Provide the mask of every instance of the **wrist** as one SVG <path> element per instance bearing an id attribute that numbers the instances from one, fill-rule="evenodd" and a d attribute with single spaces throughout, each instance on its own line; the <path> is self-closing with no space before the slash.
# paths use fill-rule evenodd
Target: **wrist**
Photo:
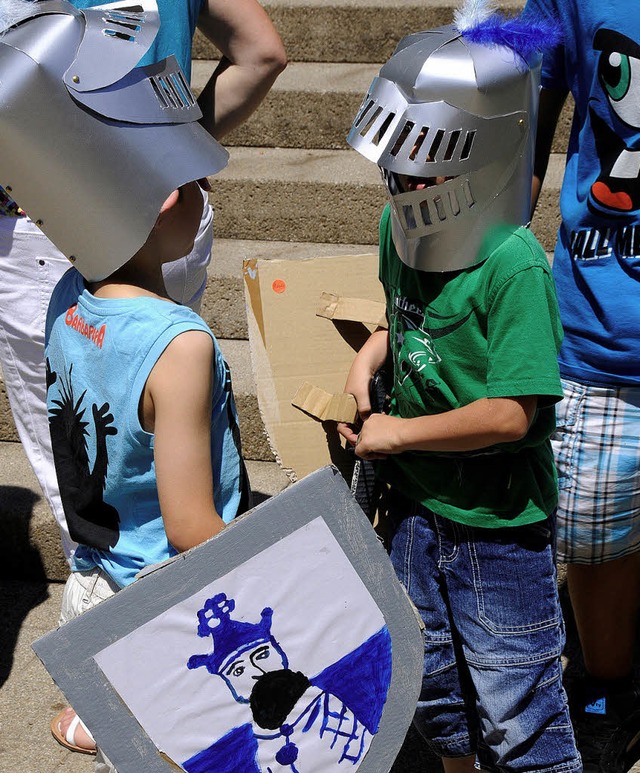
<path id="1" fill-rule="evenodd" d="M 388 452 L 391 454 L 399 454 L 407 450 L 409 450 L 407 446 L 407 431 L 410 429 L 408 425 L 411 420 L 398 417 L 390 417 L 392 420 L 389 428 L 388 439 Z"/>

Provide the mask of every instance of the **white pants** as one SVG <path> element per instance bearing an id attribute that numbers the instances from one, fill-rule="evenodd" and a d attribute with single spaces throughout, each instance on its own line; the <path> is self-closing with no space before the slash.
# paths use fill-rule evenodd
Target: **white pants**
<path id="1" fill-rule="evenodd" d="M 67 260 L 29 219 L 0 216 L 0 362 L 15 424 L 26 454 L 60 528 L 64 553 L 69 560 L 75 546 L 69 535 L 59 493 L 51 448 L 46 403 L 46 385 L 44 355 L 44 332 L 47 308 L 54 286 L 70 265 Z M 186 257 L 165 265 L 164 271 L 167 290 L 173 299 L 198 311 L 204 291 L 213 238 L 213 209 L 205 203 L 202 220 L 193 251 Z"/>
<path id="2" fill-rule="evenodd" d="M 59 621 L 60 626 L 115 594 L 120 588 L 102 571 L 97 568 L 87 572 L 72 572 L 68 579 L 64 590 Z M 94 763 L 94 773 L 117 773 L 116 769 L 98 747 Z"/>

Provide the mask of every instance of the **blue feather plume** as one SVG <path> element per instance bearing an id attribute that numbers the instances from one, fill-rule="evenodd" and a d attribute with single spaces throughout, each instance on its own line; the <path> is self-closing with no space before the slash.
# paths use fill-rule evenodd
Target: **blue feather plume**
<path id="1" fill-rule="evenodd" d="M 499 45 L 506 46 L 516 52 L 526 61 L 535 53 L 552 48 L 562 42 L 560 26 L 550 21 L 529 19 L 525 21 L 522 17 L 515 17 L 509 18 L 495 11 L 486 19 L 474 26 L 461 30 L 463 37 L 471 42 L 483 45 Z"/>

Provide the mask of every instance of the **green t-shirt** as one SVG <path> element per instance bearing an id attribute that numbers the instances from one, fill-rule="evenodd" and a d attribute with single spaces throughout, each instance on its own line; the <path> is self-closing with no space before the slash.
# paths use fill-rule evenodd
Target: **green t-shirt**
<path id="1" fill-rule="evenodd" d="M 555 426 L 554 403 L 563 397 L 556 358 L 562 335 L 552 274 L 543 249 L 527 228 L 498 227 L 486 238 L 481 250 L 482 260 L 466 270 L 442 273 L 415 271 L 401 262 L 393 244 L 387 206 L 380 222 L 380 278 L 385 288 L 394 374 L 390 414 L 406 418 L 441 413 L 483 398 L 539 395 L 538 408 L 528 434 L 518 442 L 501 444 L 472 453 L 407 452 L 389 457 L 379 468 L 384 479 L 437 514 L 468 525 L 492 528 L 521 525 L 544 519 L 557 505 L 557 481 L 549 437 Z"/>

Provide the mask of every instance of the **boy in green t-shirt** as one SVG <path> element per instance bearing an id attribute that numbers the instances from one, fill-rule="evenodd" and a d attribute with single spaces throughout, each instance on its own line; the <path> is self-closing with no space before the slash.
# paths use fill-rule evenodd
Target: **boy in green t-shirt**
<path id="1" fill-rule="evenodd" d="M 562 397 L 556 355 L 562 337 L 552 277 L 544 251 L 524 225 L 528 219 L 539 64 L 539 34 L 513 20 L 466 18 L 464 12 L 456 15 L 456 25 L 404 37 L 371 86 L 349 135 L 350 144 L 380 167 L 391 198 L 380 223 L 380 277 L 386 293 L 389 328 L 375 331 L 354 360 L 345 389 L 356 397 L 362 427 L 341 424 L 338 429 L 362 459 L 379 460 L 378 473 L 390 486 L 391 560 L 425 622 L 425 666 L 415 723 L 450 773 L 472 770 L 475 762 L 485 771 L 573 771 L 581 768 L 569 720 L 560 659 L 564 636 L 556 585 L 553 539 L 557 486 L 549 439 L 554 426 L 554 403 Z M 369 390 L 372 376 L 391 356 L 393 368 L 390 415 L 371 413 Z"/>

